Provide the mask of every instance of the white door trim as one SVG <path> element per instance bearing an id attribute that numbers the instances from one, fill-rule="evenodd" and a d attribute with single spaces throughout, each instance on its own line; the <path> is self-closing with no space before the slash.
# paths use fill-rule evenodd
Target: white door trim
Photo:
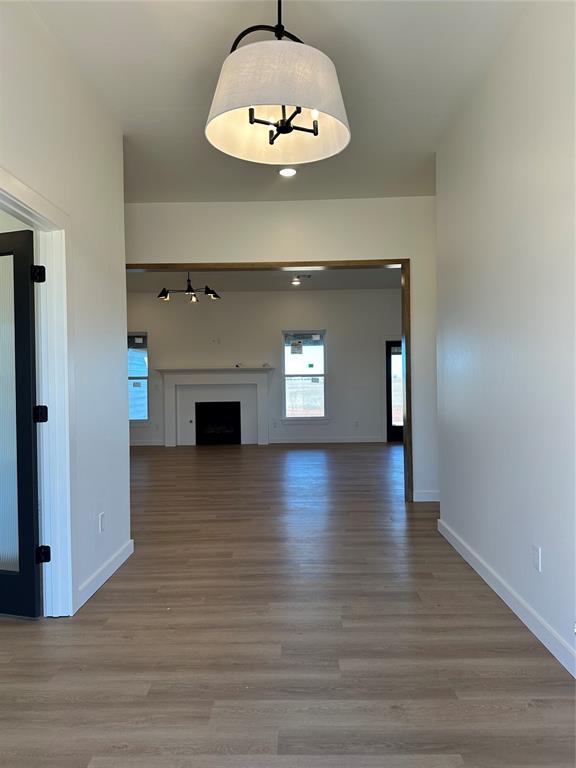
<path id="1" fill-rule="evenodd" d="M 0 168 L 0 208 L 35 230 L 35 262 L 47 266 L 47 282 L 36 286 L 36 314 L 37 394 L 38 402 L 49 406 L 49 421 L 39 428 L 38 445 L 39 506 L 41 543 L 52 548 L 52 562 L 43 566 L 43 616 L 65 616 L 73 614 L 70 485 L 70 438 L 69 375 L 66 282 L 66 238 L 70 229 L 70 221 L 65 213 L 21 182 L 4 169 Z"/>

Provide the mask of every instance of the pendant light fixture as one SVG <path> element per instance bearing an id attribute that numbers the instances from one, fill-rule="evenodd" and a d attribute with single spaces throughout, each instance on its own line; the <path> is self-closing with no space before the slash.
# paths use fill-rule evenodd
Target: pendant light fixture
<path id="1" fill-rule="evenodd" d="M 298 274 L 293 277 L 291 281 L 291 285 L 294 287 L 298 287 L 302 284 L 302 280 L 306 280 L 311 278 L 311 275 L 307 274 Z"/>
<path id="2" fill-rule="evenodd" d="M 190 298 L 189 299 L 190 303 L 198 303 L 199 300 L 195 290 L 192 285 L 189 271 L 187 274 L 187 281 L 185 289 L 174 289 L 162 288 L 157 297 L 159 300 L 166 301 L 170 301 L 170 297 L 171 293 L 183 293 Z M 203 292 L 206 296 L 212 300 L 218 300 L 222 297 L 214 290 L 206 285 Z"/>
<path id="3" fill-rule="evenodd" d="M 276 26 L 261 24 L 249 27 L 239 34 L 223 64 L 206 127 L 206 137 L 211 144 L 222 152 L 244 160 L 265 164 L 294 165 L 322 160 L 341 152 L 350 141 L 350 130 L 334 64 L 323 52 L 305 44 L 282 25 L 282 0 L 278 0 L 278 17 Z M 257 42 L 238 47 L 243 38 L 257 31 L 270 31 L 277 40 Z"/>

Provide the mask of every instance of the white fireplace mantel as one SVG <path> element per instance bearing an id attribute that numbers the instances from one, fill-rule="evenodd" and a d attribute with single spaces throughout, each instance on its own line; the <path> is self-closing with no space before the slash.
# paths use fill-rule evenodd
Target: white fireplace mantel
<path id="1" fill-rule="evenodd" d="M 157 369 L 163 378 L 164 392 L 165 447 L 174 447 L 177 443 L 177 394 L 177 386 L 188 386 L 232 384 L 252 384 L 256 385 L 257 407 L 257 428 L 259 445 L 265 445 L 269 444 L 268 401 L 268 376 L 275 369 L 271 367 L 240 367 L 199 367 L 183 369 Z"/>

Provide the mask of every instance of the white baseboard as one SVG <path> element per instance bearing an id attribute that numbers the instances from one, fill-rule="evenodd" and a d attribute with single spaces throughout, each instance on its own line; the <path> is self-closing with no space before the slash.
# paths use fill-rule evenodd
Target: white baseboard
<path id="1" fill-rule="evenodd" d="M 138 440 L 131 439 L 130 444 L 131 447 L 142 446 L 164 446 L 164 441 L 160 439 L 156 439 Z"/>
<path id="2" fill-rule="evenodd" d="M 438 529 L 440 533 L 459 553 L 484 580 L 491 587 L 550 652 L 572 675 L 576 677 L 576 653 L 574 648 L 567 642 L 511 587 L 444 521 L 438 520 Z"/>
<path id="3" fill-rule="evenodd" d="M 387 442 L 380 436 L 346 436 L 328 437 L 324 436 L 310 437 L 298 437 L 294 436 L 289 438 L 277 438 L 271 437 L 270 444 L 292 444 L 311 443 L 315 444 L 332 443 L 382 443 Z"/>
<path id="4" fill-rule="evenodd" d="M 311 443 L 321 444 L 324 443 L 383 443 L 388 442 L 381 436 L 338 436 L 336 437 L 297 437 L 283 438 L 271 438 L 268 443 L 259 443 L 260 445 L 275 444 L 288 444 Z M 164 446 L 165 444 L 163 440 L 152 439 L 140 440 L 132 438 L 130 442 L 131 447 L 148 446 Z M 424 501 L 434 501 L 438 500 L 438 492 L 422 492 L 428 494 L 434 494 L 434 498 L 423 498 L 417 500 Z M 178 444 L 183 446 L 183 443 Z"/>
<path id="5" fill-rule="evenodd" d="M 440 502 L 439 491 L 420 491 L 414 490 L 413 494 L 413 498 L 414 502 Z"/>
<path id="6" fill-rule="evenodd" d="M 94 573 L 79 586 L 75 598 L 74 613 L 78 611 L 81 606 L 96 593 L 96 592 L 113 574 L 134 552 L 134 542 L 131 538 L 115 553 Z"/>

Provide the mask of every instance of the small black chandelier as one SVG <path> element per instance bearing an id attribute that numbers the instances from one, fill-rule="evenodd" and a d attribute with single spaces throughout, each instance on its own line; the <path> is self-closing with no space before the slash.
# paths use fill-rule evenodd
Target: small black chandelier
<path id="1" fill-rule="evenodd" d="M 188 271 L 187 276 L 186 289 L 176 289 L 162 288 L 157 297 L 160 300 L 169 302 L 171 293 L 182 293 L 189 297 L 190 303 L 197 303 L 199 300 L 196 290 L 193 288 L 190 277 L 190 273 Z M 210 299 L 213 300 L 220 300 L 221 296 L 213 289 L 206 284 L 202 293 Z"/>
<path id="2" fill-rule="evenodd" d="M 259 124 L 269 126 L 269 144 L 273 145 L 279 136 L 288 134 L 294 131 L 298 131 L 312 134 L 315 136 L 319 136 L 318 119 L 312 119 L 312 128 L 305 127 L 293 124 L 294 119 L 302 113 L 302 108 L 297 105 L 291 115 L 287 116 L 286 105 L 281 105 L 281 112 L 282 116 L 278 121 L 264 120 L 256 117 L 254 107 L 249 107 L 249 121 L 250 125 Z"/>

